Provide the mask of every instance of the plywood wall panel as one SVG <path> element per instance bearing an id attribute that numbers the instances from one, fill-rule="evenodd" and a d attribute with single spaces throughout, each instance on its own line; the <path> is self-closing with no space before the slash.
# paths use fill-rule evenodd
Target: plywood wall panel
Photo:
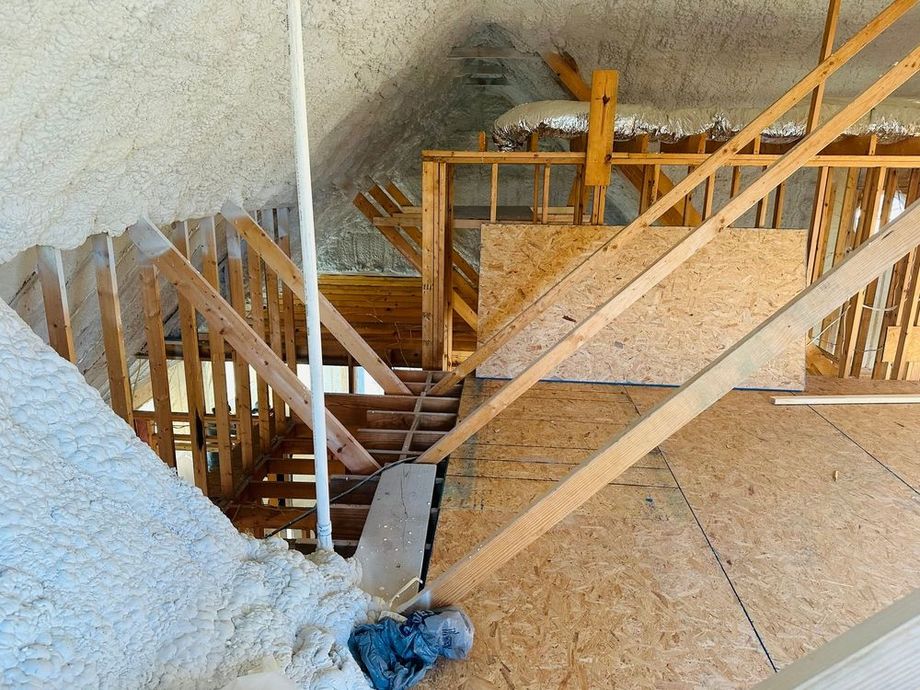
<path id="1" fill-rule="evenodd" d="M 804 286 L 805 231 L 727 229 L 599 334 L 593 340 L 554 370 L 549 378 L 572 381 L 623 382 L 680 385 L 798 293 Z M 479 342 L 485 341 L 599 245 L 617 233 L 620 227 L 488 225 L 482 231 Z M 566 291 L 557 304 L 498 352 L 476 372 L 479 377 L 511 378 L 565 335 L 579 321 L 687 234 L 687 228 L 650 228 L 640 240 L 630 242 L 585 283 Z M 744 387 L 801 390 L 805 381 L 805 338 L 744 383 Z"/>

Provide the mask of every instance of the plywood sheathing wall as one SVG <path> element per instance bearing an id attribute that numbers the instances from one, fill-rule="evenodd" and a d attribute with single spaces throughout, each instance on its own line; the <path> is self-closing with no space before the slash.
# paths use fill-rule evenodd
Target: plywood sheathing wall
<path id="1" fill-rule="evenodd" d="M 805 231 L 801 230 L 727 229 L 555 370 L 549 378 L 561 380 L 680 385 L 804 288 Z M 480 343 L 488 338 L 589 254 L 619 231 L 619 227 L 488 225 L 483 227 L 480 287 Z M 552 309 L 504 347 L 476 372 L 481 377 L 511 378 L 570 331 L 572 327 L 685 235 L 688 228 L 654 228 L 645 231 L 642 237 L 621 247 L 592 280 L 564 293 Z M 744 383 L 744 387 L 802 390 L 805 371 L 805 338 Z"/>
<path id="2" fill-rule="evenodd" d="M 773 407 L 769 393 L 737 390 L 634 466 L 517 557 L 464 602 L 477 628 L 477 644 L 468 663 L 446 665 L 424 686 L 433 690 L 460 688 L 748 687 L 919 586 L 920 496 L 894 473 L 902 459 L 916 450 L 916 438 L 894 437 L 877 453 L 861 448 L 851 423 L 830 424 L 817 409 Z M 617 433 L 668 392 L 660 388 L 541 382 L 505 411 L 504 415 L 450 456 L 430 575 L 435 576 L 513 516 L 610 436 Z M 497 381 L 468 380 L 459 410 L 462 417 L 502 385 Z M 914 422 L 914 413 L 905 406 L 875 412 L 883 429 Z M 817 381 L 832 393 L 842 381 Z"/>

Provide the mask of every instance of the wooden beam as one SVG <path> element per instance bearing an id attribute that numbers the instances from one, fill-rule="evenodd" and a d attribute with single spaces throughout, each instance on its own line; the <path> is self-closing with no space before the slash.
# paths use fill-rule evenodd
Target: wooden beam
<path id="1" fill-rule="evenodd" d="M 251 307 L 251 322 L 253 330 L 262 341 L 266 341 L 266 329 L 264 309 L 262 261 L 258 253 L 250 248 L 247 252 L 247 265 L 249 277 L 249 287 Z M 260 454 L 268 451 L 273 441 L 271 434 L 271 420 L 268 384 L 257 372 L 256 381 L 256 395 L 258 415 L 259 442 Z"/>
<path id="2" fill-rule="evenodd" d="M 730 140 L 716 150 L 672 189 L 614 237 L 592 253 L 466 359 L 451 373 L 436 384 L 432 390 L 432 394 L 441 394 L 455 385 L 553 305 L 564 291 L 593 274 L 595 262 L 603 263 L 609 253 L 616 250 L 621 244 L 639 236 L 670 208 L 693 191 L 698 185 L 714 174 L 735 154 L 754 140 L 766 126 L 771 124 L 817 85 L 827 79 L 860 50 L 913 6 L 918 0 L 896 0 L 832 55 L 748 124 Z M 820 149 L 812 146 L 807 156 L 796 155 L 795 166 L 800 166 Z M 876 84 L 907 79 L 890 72 Z M 910 58 L 898 63 L 903 71 L 905 65 L 910 66 Z M 800 149 L 806 138 L 785 156 Z M 718 219 L 721 214 L 715 214 L 707 223 Z M 917 57 L 915 50 L 909 58 Z"/>
<path id="3" fill-rule="evenodd" d="M 42 291 L 48 334 L 49 344 L 62 357 L 75 364 L 77 360 L 71 324 L 69 307 L 66 290 L 66 283 L 60 249 L 49 246 L 37 246 L 37 272 Z"/>
<path id="4" fill-rule="evenodd" d="M 92 258 L 95 271 L 104 347 L 110 392 L 110 404 L 115 412 L 133 428 L 133 402 L 124 343 L 124 336 L 117 281 L 114 249 L 111 236 L 107 234 L 99 234 L 92 237 Z"/>
<path id="5" fill-rule="evenodd" d="M 219 332 L 209 328 L 208 334 L 211 356 L 211 368 L 215 411 L 217 440 L 221 494 L 226 497 L 231 496 L 234 489 L 234 483 L 232 467 L 232 454 L 229 397 L 227 385 L 225 347 L 223 338 Z M 214 290 L 220 294 L 220 284 L 218 268 L 218 253 L 214 217 L 208 217 L 201 220 L 198 225 L 198 231 L 202 239 L 203 250 L 202 261 L 202 274 Z"/>
<path id="6" fill-rule="evenodd" d="M 158 455 L 170 467 L 176 467 L 175 444 L 173 434 L 172 414 L 163 322 L 157 272 L 155 267 L 145 261 L 140 267 L 140 276 L 150 379 L 157 433 L 156 444 Z"/>
<path id="7" fill-rule="evenodd" d="M 839 266 L 814 283 L 698 374 L 586 459 L 551 490 L 532 504 L 509 523 L 437 577 L 404 608 L 434 608 L 460 601 L 480 583 L 490 578 L 495 571 L 584 503 L 626 470 L 800 338 L 810 326 L 859 286 L 878 276 L 900 257 L 920 243 L 920 206 L 918 202 L 852 254 Z"/>
<path id="8" fill-rule="evenodd" d="M 194 482 L 204 495 L 209 495 L 207 476 L 207 465 L 204 417 L 205 413 L 203 381 L 199 351 L 197 317 L 195 306 L 181 291 L 178 295 L 179 322 L 183 349 L 183 368 L 186 385 L 187 415 L 190 430 L 189 435 L 190 448 L 192 456 Z M 191 265 L 190 260 L 192 254 L 189 239 L 188 225 L 184 220 L 175 224 L 173 231 L 173 240 L 175 247 L 164 237 L 162 238 L 174 251 Z"/>
<path id="9" fill-rule="evenodd" d="M 423 206 L 422 221 L 422 368 L 430 370 L 446 370 L 450 367 L 451 345 L 451 332 L 450 317 L 453 288 L 452 283 L 450 208 L 451 198 L 448 164 L 423 162 L 422 167 Z"/>
<path id="10" fill-rule="evenodd" d="M 573 58 L 566 53 L 547 52 L 542 54 L 542 58 L 554 73 L 561 84 L 577 101 L 591 101 L 591 89 L 579 72 L 577 64 Z"/>
<path id="11" fill-rule="evenodd" d="M 241 453 L 242 468 L 244 476 L 249 476 L 254 466 L 254 443 L 253 426 L 251 414 L 252 400 L 249 365 L 238 352 L 233 351 L 233 360 L 235 387 L 235 406 L 238 419 L 237 431 Z M 226 259 L 230 303 L 241 317 L 246 318 L 245 291 L 243 278 L 242 247 L 239 235 L 232 224 L 224 223 L 227 249 L 227 261 Z"/>
<path id="12" fill-rule="evenodd" d="M 130 236 L 138 247 L 176 287 L 180 294 L 197 308 L 213 330 L 218 333 L 253 366 L 271 387 L 279 392 L 298 418 L 307 424 L 311 423 L 310 391 L 245 321 L 148 220 L 143 220 L 129 229 Z M 378 464 L 328 410 L 326 416 L 329 450 L 353 472 L 366 473 L 379 468 Z"/>
<path id="13" fill-rule="evenodd" d="M 322 324 L 328 330 L 383 389 L 387 394 L 406 394 L 410 391 L 405 385 L 328 300 L 320 293 L 320 316 Z M 284 284 L 298 297 L 304 294 L 303 274 L 290 258 L 245 211 L 227 201 L 220 213 L 232 224 L 248 243 L 277 274 Z"/>
<path id="14" fill-rule="evenodd" d="M 917 589 L 874 615 L 756 685 L 753 690 L 819 690 L 831 688 L 835 690 L 864 690 L 868 688 L 883 688 L 887 690 L 914 690 L 920 677 L 920 657 L 917 653 L 917 641 L 920 628 L 920 589 Z"/>
<path id="15" fill-rule="evenodd" d="M 871 404 L 920 404 L 920 394 L 914 395 L 906 394 L 894 394 L 868 395 L 833 395 L 811 396 L 776 396 L 772 398 L 774 405 L 786 406 L 807 405 L 848 405 Z"/>
<path id="16" fill-rule="evenodd" d="M 618 81 L 618 72 L 611 70 L 596 70 L 592 76 L 592 82 L 588 123 L 588 137 L 585 164 L 585 185 L 596 187 L 609 185 L 611 170 L 611 156 L 613 148 L 614 127 Z"/>
<path id="17" fill-rule="evenodd" d="M 470 413 L 446 436 L 420 456 L 418 462 L 439 462 L 463 443 L 599 332 L 717 235 L 722 228 L 729 226 L 768 192 L 798 169 L 800 162 L 844 130 L 920 68 L 920 45 L 914 51 L 912 59 L 898 64 L 885 77 L 843 108 L 823 126 L 808 136 L 740 194 L 730 201 L 718 212 L 666 252 L 654 263 L 587 316 L 566 335 L 490 398 Z M 441 392 L 436 385 L 432 390 L 435 395 Z M 610 247 L 619 247 L 615 241 Z"/>

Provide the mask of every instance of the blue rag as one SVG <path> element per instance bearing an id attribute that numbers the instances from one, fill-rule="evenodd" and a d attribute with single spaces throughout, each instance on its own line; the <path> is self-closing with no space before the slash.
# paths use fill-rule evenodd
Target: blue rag
<path id="1" fill-rule="evenodd" d="M 414 686 L 422 679 L 438 658 L 459 659 L 465 658 L 471 649 L 473 640 L 473 628 L 469 619 L 463 612 L 456 609 L 447 609 L 439 611 L 415 611 L 402 623 L 388 617 L 375 624 L 361 625 L 352 632 L 348 644 L 351 652 L 369 678 L 375 690 L 405 690 Z"/>

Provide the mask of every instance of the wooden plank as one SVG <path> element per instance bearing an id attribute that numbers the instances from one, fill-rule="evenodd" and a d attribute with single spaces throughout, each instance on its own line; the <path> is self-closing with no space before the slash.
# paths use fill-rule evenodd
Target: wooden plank
<path id="1" fill-rule="evenodd" d="M 744 191 L 726 204 L 723 208 L 686 237 L 574 327 L 567 336 L 546 351 L 494 396 L 459 423 L 451 433 L 420 456 L 420 462 L 439 462 L 578 349 L 712 239 L 724 227 L 729 226 L 768 191 L 787 178 L 800 167 L 800 163 L 837 136 L 920 68 L 920 45 L 908 57 L 893 67 L 891 71 L 836 114 L 823 126 L 805 138 Z M 560 280 L 530 307 L 521 313 L 526 314 L 549 295 L 558 296 L 557 288 L 576 272 L 588 262 L 590 258 Z M 591 257 L 603 256 L 617 248 L 619 241 L 631 226 L 624 229 Z M 447 376 L 431 389 L 434 394 L 453 376 Z M 511 330 L 507 325 L 490 342 L 500 339 L 502 333 Z M 517 323 L 521 318 L 520 314 L 510 325 Z"/>
<path id="2" fill-rule="evenodd" d="M 912 7 L 917 0 L 895 0 L 818 67 L 813 70 L 727 142 L 706 158 L 668 193 L 626 227 L 616 238 L 589 257 L 491 340 L 482 345 L 447 377 L 436 384 L 431 393 L 439 394 L 455 385 L 504 344 L 550 307 L 562 290 L 590 276 L 594 261 L 603 261 L 607 253 L 615 250 L 622 242 L 629 241 L 649 227 L 669 209 L 693 191 L 697 186 L 721 167 L 779 117 L 817 86 L 828 78 L 860 50 Z M 808 155 L 800 155 L 805 139 L 782 158 L 788 162 L 788 155 L 795 153 L 795 166 L 799 167 L 828 143 L 829 139 L 823 138 L 818 145 L 809 147 Z M 880 82 L 890 83 L 893 77 L 890 71 Z M 909 64 L 912 54 L 901 65 Z M 830 120 L 822 129 L 826 130 Z"/>
<path id="3" fill-rule="evenodd" d="M 447 191 L 448 181 L 443 176 L 447 164 L 439 163 L 423 163 L 422 177 L 423 188 L 422 241 L 422 367 L 431 370 L 444 370 L 448 368 L 450 357 L 450 344 L 448 339 L 447 312 L 450 302 L 444 285 L 450 281 L 450 267 L 446 258 L 448 249 L 451 245 L 449 225 L 446 221 L 447 215 Z"/>
<path id="4" fill-rule="evenodd" d="M 70 313 L 66 290 L 66 282 L 60 249 L 48 246 L 37 246 L 37 273 L 41 287 L 50 346 L 62 357 L 75 364 L 77 360 L 70 318 Z"/>
<path id="5" fill-rule="evenodd" d="M 266 340 L 266 326 L 264 310 L 264 304 L 262 262 L 258 252 L 252 248 L 247 247 L 247 257 L 251 311 L 251 322 L 253 330 L 262 341 Z M 271 419 L 268 384 L 257 372 L 256 385 L 256 393 L 258 413 L 259 445 L 259 454 L 266 452 L 270 446 L 273 440 L 271 432 Z"/>
<path id="6" fill-rule="evenodd" d="M 321 322 L 370 375 L 387 393 L 404 394 L 410 392 L 403 383 L 325 297 L 320 293 L 320 312 Z M 303 275 L 290 258 L 245 211 L 228 202 L 221 208 L 221 213 L 245 238 L 251 249 L 255 249 L 267 264 L 272 266 L 286 286 L 297 296 L 304 294 Z"/>
<path id="7" fill-rule="evenodd" d="M 141 289 L 151 386 L 157 430 L 156 444 L 158 455 L 170 467 L 176 467 L 175 444 L 173 434 L 173 429 L 168 370 L 165 348 L 165 341 L 157 272 L 155 267 L 146 262 L 141 265 L 140 273 Z"/>
<path id="8" fill-rule="evenodd" d="M 381 475 L 355 555 L 361 566 L 362 577 L 359 586 L 371 595 L 380 597 L 392 607 L 403 603 L 416 595 L 419 586 L 411 581 L 421 577 L 435 480 L 435 467 L 406 464 L 389 469 Z"/>
<path id="9" fill-rule="evenodd" d="M 577 65 L 574 60 L 566 53 L 547 52 L 542 54 L 542 58 L 554 73 L 564 88 L 579 101 L 589 101 L 591 97 L 591 88 L 579 73 Z"/>
<path id="10" fill-rule="evenodd" d="M 232 467 L 232 453 L 230 425 L 230 411 L 226 372 L 226 359 L 224 341 L 219 333 L 209 328 L 208 336 L 210 345 L 212 382 L 215 405 L 215 413 L 221 493 L 224 497 L 232 495 L 234 488 L 234 481 Z M 218 253 L 214 217 L 206 217 L 199 222 L 198 231 L 203 245 L 202 264 L 202 274 L 211 286 L 220 294 L 220 283 L 218 269 Z"/>
<path id="11" fill-rule="evenodd" d="M 187 296 L 179 292 L 178 297 L 179 320 L 183 350 L 183 366 L 186 386 L 190 447 L 192 455 L 194 483 L 207 497 L 208 493 L 207 478 L 207 465 L 204 418 L 205 414 L 203 380 L 198 345 L 197 313 L 194 306 Z M 190 263 L 191 252 L 188 227 L 185 221 L 174 224 L 173 235 L 174 248 L 170 243 L 170 249 Z M 164 236 L 163 241 L 169 243 Z"/>
<path id="12" fill-rule="evenodd" d="M 920 395 L 905 395 L 891 394 L 873 395 L 867 394 L 865 395 L 832 395 L 810 396 L 777 396 L 772 398 L 774 404 L 787 406 L 804 405 L 847 405 L 870 404 L 920 404 Z"/>
<path id="13" fill-rule="evenodd" d="M 309 389 L 277 357 L 269 347 L 231 306 L 227 303 L 149 221 L 143 219 L 129 230 L 132 239 L 141 251 L 149 257 L 169 280 L 175 284 L 180 294 L 199 309 L 211 328 L 222 335 L 226 341 L 248 361 L 272 388 L 280 392 L 297 417 L 307 423 L 311 418 Z M 362 473 L 369 472 L 380 467 L 328 410 L 326 416 L 329 450 L 352 471 Z"/>
<path id="14" fill-rule="evenodd" d="M 265 260 L 264 254 L 260 249 L 259 253 L 263 256 L 263 272 L 265 283 L 265 309 L 267 320 L 267 341 L 278 358 L 283 360 L 283 350 L 281 336 L 280 313 L 279 278 L 269 262 Z M 271 420 L 273 435 L 280 432 L 280 425 L 287 416 L 283 399 L 279 392 L 271 388 L 271 406 L 273 414 Z M 272 245 L 276 247 L 274 236 L 275 232 L 275 225 L 274 208 L 265 208 L 260 213 L 261 224 L 270 240 Z M 251 250 L 254 245 L 247 239 Z"/>
<path id="15" fill-rule="evenodd" d="M 99 234 L 92 237 L 92 257 L 95 273 L 109 386 L 111 408 L 133 428 L 133 401 L 124 342 L 124 334 L 117 281 L 114 249 L 111 236 L 107 234 Z"/>
<path id="16" fill-rule="evenodd" d="M 235 388 L 235 406 L 238 419 L 237 426 L 243 473 L 248 477 L 254 466 L 254 451 L 253 422 L 250 414 L 252 407 L 252 398 L 249 365 L 238 352 L 233 351 L 233 361 Z M 232 224 L 224 223 L 227 251 L 227 278 L 231 304 L 241 317 L 246 318 L 245 292 L 243 276 L 242 245 L 238 232 Z"/>
<path id="17" fill-rule="evenodd" d="M 868 688 L 884 688 L 888 690 L 914 690 L 920 675 L 920 656 L 916 653 L 920 628 L 920 590 L 915 590 L 888 607 L 756 685 L 754 690 L 821 690 L 827 688 L 838 690 L 864 690 Z"/>
<path id="18" fill-rule="evenodd" d="M 618 72 L 611 70 L 595 70 L 592 77 L 588 124 L 588 137 L 585 161 L 585 184 L 593 187 L 606 186 L 610 183 L 611 161 L 618 81 Z"/>
<path id="19" fill-rule="evenodd" d="M 434 580 L 415 598 L 403 606 L 403 610 L 415 607 L 429 608 L 457 602 L 504 564 L 594 495 L 607 484 L 714 403 L 803 334 L 808 327 L 856 288 L 881 274 L 895 260 L 920 243 L 920 202 L 916 204 L 849 256 L 841 265 L 824 276 L 676 391 L 590 456 L 553 489 L 532 504 L 509 523 Z"/>
<path id="20" fill-rule="evenodd" d="M 284 358 L 290 368 L 297 374 L 297 362 L 295 324 L 295 296 L 290 286 L 285 282 L 282 287 L 282 295 L 283 317 L 282 325 L 283 329 Z M 277 208 L 278 236 L 278 245 L 287 257 L 291 259 L 291 241 L 289 231 L 290 227 L 289 210 L 285 208 Z"/>

